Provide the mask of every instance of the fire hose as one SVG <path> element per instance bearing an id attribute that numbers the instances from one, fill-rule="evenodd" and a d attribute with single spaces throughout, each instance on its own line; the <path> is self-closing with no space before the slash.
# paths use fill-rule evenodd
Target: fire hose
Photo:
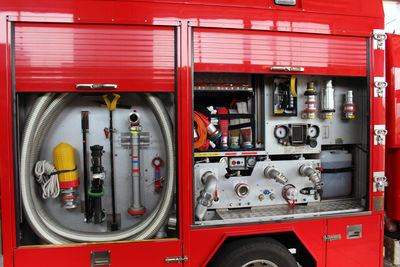
<path id="1" fill-rule="evenodd" d="M 201 147 L 206 144 L 207 140 L 207 130 L 206 126 L 205 126 L 202 118 L 196 113 L 194 113 L 194 120 L 197 128 L 198 140 L 194 142 L 194 148 L 197 149 Z"/>
<path id="2" fill-rule="evenodd" d="M 166 154 L 166 167 L 167 177 L 165 183 L 165 187 L 156 206 L 147 217 L 143 218 L 139 223 L 121 230 L 110 232 L 91 232 L 75 230 L 62 225 L 44 210 L 43 204 L 39 198 L 34 185 L 34 180 L 32 172 L 34 165 L 38 158 L 41 147 L 47 133 L 55 120 L 60 113 L 74 97 L 73 94 L 65 93 L 58 95 L 51 93 L 47 93 L 36 100 L 27 118 L 21 142 L 20 180 L 22 201 L 26 218 L 32 228 L 39 237 L 50 243 L 59 244 L 75 242 L 105 242 L 121 240 L 137 240 L 148 239 L 155 235 L 162 226 L 167 218 L 169 210 L 173 202 L 173 198 L 175 179 L 175 154 L 172 132 L 172 124 L 168 113 L 163 104 L 156 96 L 146 93 L 145 97 L 157 120 L 163 135 Z"/>

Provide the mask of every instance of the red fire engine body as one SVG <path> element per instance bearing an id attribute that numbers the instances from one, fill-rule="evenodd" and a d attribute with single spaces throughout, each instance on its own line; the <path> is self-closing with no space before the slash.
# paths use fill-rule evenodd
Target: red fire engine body
<path id="1" fill-rule="evenodd" d="M 179 0 L 127 1 L 45 1 L 2 1 L 0 17 L 0 78 L 1 153 L 0 157 L 2 236 L 4 266 L 199 266 L 229 264 L 230 251 L 249 258 L 236 266 L 252 266 L 252 261 L 270 266 L 286 266 L 272 256 L 263 260 L 253 249 L 252 244 L 262 244 L 255 249 L 274 248 L 289 248 L 301 266 L 383 266 L 383 236 L 386 114 L 385 95 L 385 40 L 382 1 L 321 1 L 223 0 L 183 1 Z M 108 126 L 109 114 L 105 106 L 95 105 L 103 94 L 119 93 L 121 104 L 134 103 L 125 111 L 118 103 L 114 115 L 114 146 L 117 151 L 114 156 L 117 212 L 120 216 L 118 231 L 110 231 L 104 224 L 84 223 L 82 212 L 66 210 L 55 200 L 39 200 L 42 190 L 24 178 L 33 172 L 32 163 L 25 172 L 24 165 L 30 158 L 29 152 L 37 141 L 25 142 L 29 136 L 29 122 L 35 127 L 39 120 L 32 112 L 40 105 L 36 100 L 49 97 L 57 100 L 61 93 L 78 96 L 65 107 L 40 147 L 40 159 L 52 159 L 52 150 L 58 143 L 66 141 L 74 146 L 80 180 L 79 190 L 83 190 L 82 144 L 80 123 L 81 115 L 77 110 L 90 110 L 89 138 L 104 146 L 105 186 L 104 207 L 110 214 L 109 196 L 114 189 L 109 183 L 108 140 L 102 132 Z M 168 136 L 145 122 L 153 120 L 155 125 L 161 125 L 159 115 L 155 119 L 135 96 L 151 98 L 143 92 L 158 96 L 172 118 L 172 149 L 164 148 Z M 152 223 L 162 217 L 164 233 L 126 236 L 125 229 L 139 224 L 163 203 L 170 203 L 167 210 L 152 217 Z M 129 135 L 128 147 L 134 147 L 134 133 L 150 131 L 149 148 L 141 146 L 141 165 L 134 167 L 134 152 L 124 146 L 124 131 Z M 143 207 L 119 186 L 130 188 L 131 174 L 120 175 L 126 164 L 126 170 L 141 172 Z M 224 137 L 222 123 L 216 122 L 214 132 L 203 133 L 201 148 L 193 132 L 201 136 L 202 122 L 207 127 L 213 124 L 212 117 L 229 120 L 229 134 L 225 129 L 226 143 L 217 139 Z M 351 165 L 330 168 L 323 155 L 332 156 L 337 154 Z M 71 205 L 77 196 L 62 189 L 64 205 Z M 328 186 L 330 175 L 344 179 L 337 189 Z M 125 127 L 119 127 L 120 112 L 132 112 Z M 205 107 L 227 108 L 216 115 L 207 114 Z M 152 165 L 152 158 L 161 157 L 163 166 Z M 194 120 L 195 113 L 205 113 L 206 120 Z M 123 153 L 132 158 L 132 167 L 122 159 Z M 168 165 L 176 180 L 167 179 Z M 136 112 L 141 114 L 141 125 L 135 122 Z M 151 184 L 156 166 L 158 178 Z M 82 207 L 84 191 L 79 192 Z M 76 125 L 80 125 L 75 132 L 68 132 Z M 89 231 L 88 238 L 79 238 Z M 164 183 L 160 193 L 160 181 Z M 93 199 L 101 195 L 91 194 Z"/>

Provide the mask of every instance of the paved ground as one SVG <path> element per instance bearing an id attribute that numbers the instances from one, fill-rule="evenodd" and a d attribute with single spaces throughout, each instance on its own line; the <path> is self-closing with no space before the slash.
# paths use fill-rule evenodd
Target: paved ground
<path id="1" fill-rule="evenodd" d="M 397 267 L 400 265 L 394 265 L 389 262 L 385 260 L 384 261 L 384 267 Z"/>

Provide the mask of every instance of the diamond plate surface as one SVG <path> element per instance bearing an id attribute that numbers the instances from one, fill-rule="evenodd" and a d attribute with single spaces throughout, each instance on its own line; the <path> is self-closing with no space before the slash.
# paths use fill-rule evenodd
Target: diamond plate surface
<path id="1" fill-rule="evenodd" d="M 356 212 L 365 210 L 359 199 L 349 199 L 347 200 L 324 201 L 319 203 L 310 203 L 307 205 L 297 205 L 294 210 L 288 205 L 280 205 L 260 207 L 236 209 L 218 209 L 216 212 L 220 219 L 200 222 L 197 224 L 205 225 L 252 222 L 259 221 L 266 221 L 286 219 L 302 218 L 349 212 Z"/>

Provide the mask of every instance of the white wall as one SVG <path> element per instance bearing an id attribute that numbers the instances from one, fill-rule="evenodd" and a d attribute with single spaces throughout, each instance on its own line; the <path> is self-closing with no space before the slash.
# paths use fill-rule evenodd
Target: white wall
<path id="1" fill-rule="evenodd" d="M 386 32 L 400 34 L 400 2 L 398 1 L 383 1 L 384 10 L 385 14 L 385 28 Z"/>

